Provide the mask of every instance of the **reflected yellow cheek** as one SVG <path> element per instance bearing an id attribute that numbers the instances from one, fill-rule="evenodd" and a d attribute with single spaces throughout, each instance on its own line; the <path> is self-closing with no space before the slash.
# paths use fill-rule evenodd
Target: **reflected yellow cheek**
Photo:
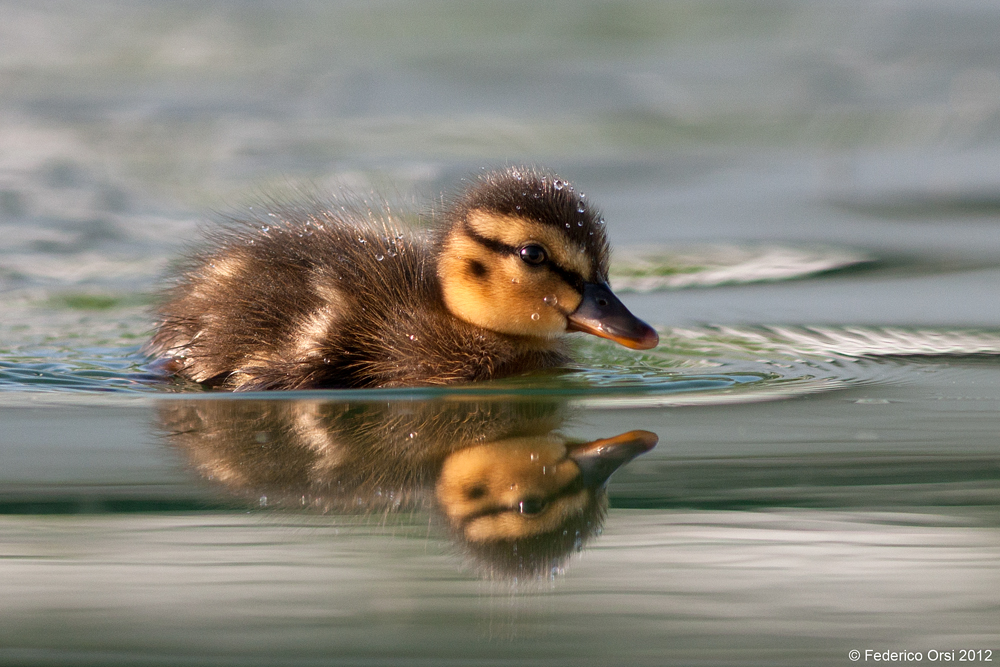
<path id="1" fill-rule="evenodd" d="M 472 542 L 485 542 L 518 539 L 524 538 L 555 530 L 570 518 L 583 512 L 588 504 L 588 495 L 586 491 L 581 490 L 574 494 L 557 499 L 541 514 L 529 516 L 513 511 L 480 517 L 468 523 L 464 531 L 466 539 Z"/>

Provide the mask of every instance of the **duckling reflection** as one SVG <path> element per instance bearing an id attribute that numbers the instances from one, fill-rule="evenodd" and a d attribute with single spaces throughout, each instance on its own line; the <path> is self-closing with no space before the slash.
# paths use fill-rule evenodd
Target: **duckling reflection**
<path id="1" fill-rule="evenodd" d="M 586 443 L 572 441 L 555 431 L 567 417 L 563 404 L 537 402 L 463 401 L 368 403 L 338 403 L 319 401 L 192 400 L 161 403 L 159 424 L 170 442 L 184 452 L 199 473 L 239 497 L 265 500 L 268 507 L 305 507 L 324 512 L 373 513 L 426 509 L 444 523 L 448 532 L 483 574 L 500 578 L 537 576 L 562 566 L 567 557 L 600 531 L 605 516 L 607 480 L 616 469 L 656 445 L 657 435 L 640 430 Z"/>
<path id="2" fill-rule="evenodd" d="M 511 438 L 465 448 L 453 453 L 443 461 L 436 486 L 436 498 L 452 530 L 468 551 L 490 567 L 492 572 L 513 575 L 525 570 L 541 573 L 547 568 L 559 568 L 566 554 L 582 547 L 584 541 L 601 529 L 606 505 L 605 484 L 613 472 L 636 456 L 656 446 L 657 436 L 647 431 L 633 431 L 611 438 L 585 443 L 573 443 L 557 437 Z"/>

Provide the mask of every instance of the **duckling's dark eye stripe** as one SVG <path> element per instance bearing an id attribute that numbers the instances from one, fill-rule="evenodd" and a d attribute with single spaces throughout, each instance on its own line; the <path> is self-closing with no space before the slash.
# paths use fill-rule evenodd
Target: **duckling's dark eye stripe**
<path id="1" fill-rule="evenodd" d="M 553 491 L 543 498 L 531 498 L 543 503 L 546 507 L 559 500 L 576 494 L 584 487 L 581 476 L 576 476 L 561 487 Z M 465 517 L 460 521 L 460 525 L 463 530 L 471 523 L 480 518 L 518 511 L 517 506 L 513 507 L 506 505 L 489 505 Z"/>
<path id="2" fill-rule="evenodd" d="M 496 240 L 481 235 L 477 232 L 467 223 L 464 226 L 464 230 L 467 236 L 479 244 L 496 253 L 503 254 L 518 255 L 519 249 L 515 247 Z"/>
<path id="3" fill-rule="evenodd" d="M 477 243 L 498 254 L 518 255 L 521 250 L 517 247 L 483 236 L 474 230 L 467 222 L 463 227 L 467 236 Z M 579 273 L 564 268 L 549 259 L 538 266 L 543 266 L 554 272 L 564 281 L 582 294 L 586 280 Z"/>
<path id="4" fill-rule="evenodd" d="M 585 279 L 579 273 L 565 269 L 551 261 L 547 261 L 544 265 L 555 273 L 565 282 L 582 294 L 584 287 Z"/>

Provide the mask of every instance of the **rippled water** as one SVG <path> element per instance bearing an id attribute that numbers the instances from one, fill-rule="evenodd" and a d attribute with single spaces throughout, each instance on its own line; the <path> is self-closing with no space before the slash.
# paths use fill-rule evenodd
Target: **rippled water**
<path id="1" fill-rule="evenodd" d="M 1000 12 L 993 2 L 950 3 L 350 3 L 7 3 L 0 6 L 0 602 L 0 665 L 193 664 L 552 664 L 848 664 L 851 649 L 938 651 L 1000 648 L 1000 314 L 1000 193 Z M 140 353 L 159 276 L 213 211 L 237 211 L 261 196 L 344 186 L 416 211 L 479 167 L 515 162 L 552 166 L 602 206 L 616 250 L 611 281 L 631 310 L 660 329 L 661 347 L 640 353 L 581 337 L 572 367 L 479 385 L 441 389 L 224 394 L 156 376 Z"/>

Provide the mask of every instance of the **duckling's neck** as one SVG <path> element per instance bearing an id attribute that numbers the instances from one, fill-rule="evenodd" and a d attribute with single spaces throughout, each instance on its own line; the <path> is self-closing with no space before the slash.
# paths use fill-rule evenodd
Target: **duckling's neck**
<path id="1" fill-rule="evenodd" d="M 562 339 L 514 335 L 493 331 L 464 321 L 449 314 L 443 300 L 438 299 L 437 308 L 414 309 L 394 321 L 392 332 L 387 331 L 385 348 L 377 357 L 365 360 L 362 375 L 367 378 L 366 386 L 394 386 L 439 385 L 490 380 L 523 373 L 536 369 L 551 368 L 565 365 L 569 359 Z"/>

